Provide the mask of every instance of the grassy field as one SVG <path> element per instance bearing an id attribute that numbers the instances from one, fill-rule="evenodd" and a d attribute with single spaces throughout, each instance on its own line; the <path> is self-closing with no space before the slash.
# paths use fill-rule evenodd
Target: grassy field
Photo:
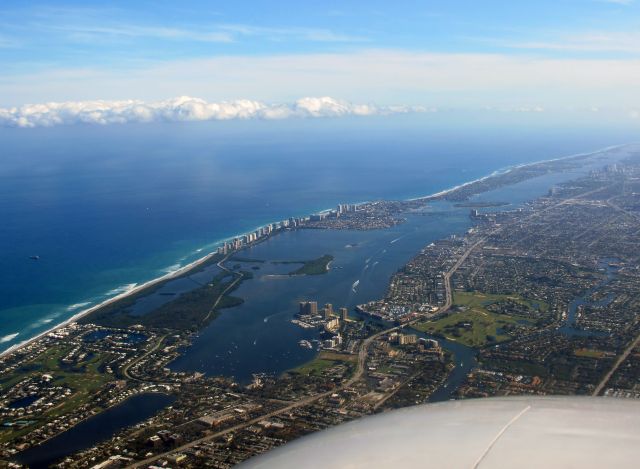
<path id="1" fill-rule="evenodd" d="M 602 358 L 605 354 L 605 352 L 597 350 L 581 348 L 574 351 L 574 355 L 578 357 L 591 358 Z"/>
<path id="2" fill-rule="evenodd" d="M 32 374 L 39 376 L 45 373 L 52 375 L 54 385 L 65 386 L 72 390 L 72 394 L 67 397 L 38 417 L 33 419 L 33 424 L 20 429 L 0 429 L 0 442 L 6 442 L 28 433 L 52 420 L 69 412 L 89 401 L 93 394 L 114 377 L 110 375 L 99 371 L 100 367 L 106 360 L 105 356 L 95 355 L 74 366 L 65 365 L 60 361 L 71 350 L 71 346 L 61 346 L 52 347 L 38 357 L 33 363 L 29 364 L 28 370 L 18 370 L 3 379 L 0 383 L 0 388 L 4 390 L 9 388 L 21 380 Z"/>
<path id="3" fill-rule="evenodd" d="M 345 363 L 354 366 L 357 360 L 357 356 L 340 354 L 336 353 L 323 351 L 313 360 L 299 367 L 292 370 L 294 373 L 306 375 L 319 374 L 326 369 L 341 363 Z"/>
<path id="4" fill-rule="evenodd" d="M 518 303 L 525 306 L 530 309 L 538 309 L 544 312 L 548 311 L 548 304 L 541 301 L 535 301 L 524 299 L 516 295 L 507 295 L 489 294 L 478 292 L 454 292 L 453 302 L 454 306 L 478 307 L 483 308 L 490 305 L 508 300 Z"/>
<path id="5" fill-rule="evenodd" d="M 511 334 L 515 329 L 532 325 L 535 321 L 527 317 L 504 314 L 500 314 L 487 310 L 487 306 L 493 305 L 507 300 L 519 303 L 533 309 L 533 302 L 511 295 L 494 295 L 475 292 L 455 292 L 453 301 L 454 311 L 446 316 L 434 321 L 427 321 L 419 323 L 414 327 L 422 331 L 443 336 L 449 339 L 474 347 L 480 347 L 509 340 L 512 336 Z M 541 309 L 547 305 L 538 304 L 537 306 Z"/>

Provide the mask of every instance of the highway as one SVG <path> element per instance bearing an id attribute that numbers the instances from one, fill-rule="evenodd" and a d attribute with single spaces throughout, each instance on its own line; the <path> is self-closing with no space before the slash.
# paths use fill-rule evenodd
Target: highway
<path id="1" fill-rule="evenodd" d="M 365 339 L 359 347 L 357 366 L 353 375 L 340 386 L 330 391 L 310 396 L 299 400 L 280 408 L 220 431 L 192 441 L 164 453 L 159 454 L 133 464 L 127 467 L 134 468 L 145 467 L 172 453 L 184 451 L 200 444 L 213 440 L 261 421 L 290 411 L 297 408 L 311 404 L 342 390 L 349 388 L 363 377 L 365 369 L 369 346 L 379 337 L 424 319 L 420 317 L 402 326 L 395 326 L 381 331 Z M 450 278 L 476 248 L 484 242 L 487 238 L 482 238 L 467 249 L 452 267 L 444 274 L 446 298 L 445 304 L 439 308 L 436 314 L 444 313 L 451 307 L 453 299 L 451 289 Z"/>
<path id="2" fill-rule="evenodd" d="M 206 324 L 210 317 L 215 311 L 219 303 L 226 294 L 228 292 L 245 276 L 242 272 L 235 272 L 231 270 L 224 266 L 224 262 L 229 258 L 231 254 L 228 254 L 216 264 L 219 268 L 227 272 L 236 277 L 220 294 L 216 300 L 213 304 L 208 313 L 203 319 L 202 323 Z"/>
<path id="3" fill-rule="evenodd" d="M 363 377 L 369 348 L 372 343 L 381 336 L 415 323 L 425 319 L 423 317 L 419 317 L 401 326 L 396 326 L 385 329 L 365 339 L 359 347 L 357 366 L 353 376 L 340 386 L 330 391 L 307 397 L 270 412 L 220 431 L 192 441 L 166 452 L 159 454 L 136 463 L 128 467 L 132 468 L 145 467 L 172 453 L 184 451 L 200 444 L 213 440 L 261 421 L 290 411 L 294 409 L 314 403 L 336 392 L 349 388 Z M 490 232 L 488 236 L 484 236 L 466 249 L 454 264 L 443 276 L 445 291 L 445 302 L 434 314 L 441 314 L 449 310 L 453 303 L 453 294 L 451 284 L 451 278 L 473 251 L 486 242 L 489 236 L 496 233 L 505 228 L 505 226 L 500 226 Z M 602 190 L 596 189 L 564 200 L 543 209 L 544 212 Z M 228 258 L 224 258 L 218 265 L 225 270 L 230 271 L 221 264 Z M 620 363 L 630 352 L 632 346 L 620 360 Z M 537 216 L 537 212 L 530 215 L 527 219 Z M 634 343 L 640 342 L 640 336 Z"/>
<path id="4" fill-rule="evenodd" d="M 622 363 L 623 363 L 633 350 L 636 347 L 640 344 L 640 335 L 638 335 L 626 348 L 622 354 L 618 358 L 611 369 L 610 369 L 599 383 L 592 394 L 594 396 L 598 396 L 606 385 L 612 376 Z"/>

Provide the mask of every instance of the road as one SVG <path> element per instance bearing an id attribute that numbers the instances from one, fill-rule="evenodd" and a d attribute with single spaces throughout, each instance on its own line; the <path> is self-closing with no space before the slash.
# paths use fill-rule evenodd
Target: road
<path id="1" fill-rule="evenodd" d="M 598 397 L 612 376 L 622 363 L 623 363 L 633 350 L 636 347 L 640 344 L 640 335 L 638 335 L 629 345 L 624 351 L 618 358 L 611 369 L 607 373 L 599 383 L 595 389 L 592 395 Z"/>
<path id="2" fill-rule="evenodd" d="M 334 393 L 348 388 L 361 379 L 364 374 L 369 347 L 375 340 L 381 336 L 415 323 L 425 318 L 419 317 L 401 326 L 395 326 L 381 331 L 365 339 L 360 346 L 358 354 L 357 368 L 352 377 L 340 386 L 330 391 L 307 397 L 260 416 L 190 442 L 164 453 L 159 454 L 136 463 L 128 467 L 132 468 L 145 467 L 172 453 L 181 452 L 203 443 L 213 440 L 261 421 L 313 403 Z M 465 250 L 455 263 L 443 276 L 445 291 L 445 303 L 436 311 L 436 315 L 446 312 L 453 303 L 453 296 L 451 284 L 451 278 L 474 250 L 487 241 L 488 237 L 505 228 L 505 226 L 500 226 L 489 233 L 489 235 L 481 238 Z M 587 192 L 542 209 L 546 211 L 571 202 L 604 189 L 600 188 L 596 190 Z M 221 264 L 228 259 L 226 258 L 218 263 L 219 267 L 230 272 L 234 273 Z M 534 217 L 540 213 L 535 213 L 526 218 Z M 630 353 L 630 349 L 626 353 L 626 357 Z M 625 359 L 622 356 L 620 362 Z M 640 336 L 636 341 L 640 340 Z"/>
<path id="3" fill-rule="evenodd" d="M 145 381 L 132 376 L 129 373 L 130 368 L 135 365 L 139 363 L 143 360 L 148 356 L 158 350 L 166 337 L 164 334 L 158 341 L 151 349 L 141 356 L 123 367 L 122 372 L 124 376 L 128 379 L 139 381 Z"/>
<path id="4" fill-rule="evenodd" d="M 486 241 L 488 237 L 483 237 L 466 250 L 450 270 L 445 273 L 443 277 L 445 290 L 445 304 L 439 308 L 436 314 L 442 313 L 448 310 L 451 306 L 453 301 L 453 297 L 451 285 L 451 277 L 457 270 L 465 261 L 471 253 L 475 249 Z"/>
<path id="5" fill-rule="evenodd" d="M 219 268 L 231 274 L 236 277 L 221 293 L 213 304 L 208 313 L 203 319 L 202 323 L 206 324 L 210 317 L 215 311 L 219 303 L 226 294 L 228 292 L 240 281 L 243 279 L 244 275 L 242 272 L 235 272 L 231 270 L 224 266 L 224 262 L 231 256 L 228 254 L 216 264 Z"/>
<path id="6" fill-rule="evenodd" d="M 360 345 L 356 370 L 350 378 L 340 386 L 330 391 L 307 397 L 270 412 L 220 431 L 192 441 L 164 453 L 159 454 L 129 466 L 131 468 L 145 467 L 172 453 L 184 451 L 200 444 L 210 441 L 270 418 L 313 403 L 339 391 L 349 388 L 361 379 L 364 374 L 369 347 L 379 337 L 424 319 L 418 318 L 406 324 L 385 329 L 367 338 Z M 443 313 L 451 307 L 452 297 L 450 278 L 476 248 L 487 239 L 482 238 L 467 249 L 453 266 L 444 275 L 445 281 L 446 303 L 438 309 L 437 313 Z"/>

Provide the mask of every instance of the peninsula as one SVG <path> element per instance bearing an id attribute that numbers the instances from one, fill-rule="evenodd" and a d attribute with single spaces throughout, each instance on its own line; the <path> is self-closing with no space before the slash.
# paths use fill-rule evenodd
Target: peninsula
<path id="1" fill-rule="evenodd" d="M 134 428 L 124 428 L 108 440 L 67 455 L 64 467 L 85 467 L 111 460 L 128 467 L 185 463 L 197 466 L 205 461 L 224 468 L 304 434 L 385 409 L 442 399 L 522 393 L 638 396 L 636 369 L 640 332 L 635 299 L 639 296 L 637 267 L 640 226 L 640 162 L 633 148 L 622 148 L 519 167 L 436 195 L 408 201 L 365 203 L 353 210 L 353 222 L 343 223 L 340 207 L 319 220 L 290 220 L 229 241 L 191 267 L 107 303 L 2 356 L 0 360 L 0 416 L 4 425 L 0 433 L 0 458 L 32 462 L 65 431 L 77 427 L 143 393 L 163 393 L 177 396 L 177 400 Z M 300 312 L 316 320 L 322 352 L 311 362 L 280 376 L 258 375 L 245 387 L 226 377 L 172 371 L 168 366 L 222 310 L 240 304 L 241 298 L 232 296 L 254 273 L 227 265 L 240 251 L 284 231 L 301 228 L 361 230 L 394 226 L 424 204 L 438 201 L 459 202 L 489 190 L 596 161 L 613 153 L 621 158 L 614 164 L 604 164 L 579 179 L 555 187 L 546 195 L 515 210 L 475 213 L 472 227 L 463 237 L 447 238 L 426 246 L 393 276 L 381 299 L 358 306 L 358 313 L 326 305 L 322 313 L 306 308 Z M 291 274 L 325 272 L 332 258 L 330 254 L 308 262 Z"/>

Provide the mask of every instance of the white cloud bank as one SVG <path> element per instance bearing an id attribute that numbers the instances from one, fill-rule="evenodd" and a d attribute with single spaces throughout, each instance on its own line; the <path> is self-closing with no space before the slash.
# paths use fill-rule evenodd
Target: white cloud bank
<path id="1" fill-rule="evenodd" d="M 326 117 L 383 115 L 426 111 L 421 107 L 397 106 L 377 106 L 369 104 L 356 104 L 328 97 L 308 97 L 300 99 L 291 104 L 268 104 L 259 101 L 241 100 L 226 102 L 208 102 L 202 99 L 183 96 L 163 101 L 148 103 L 139 100 L 55 102 L 40 104 L 32 104 L 8 108 L 0 108 L 0 125 L 16 127 L 33 127 L 78 124 L 118 124 L 138 122 L 172 122 L 247 119 L 272 119 Z"/>
<path id="2" fill-rule="evenodd" d="M 624 110 L 640 107 L 640 57 L 610 58 L 548 58 L 536 55 L 472 54 L 440 54 L 390 50 L 369 50 L 344 53 L 333 53 L 266 56 L 227 56 L 153 63 L 125 69 L 113 68 L 52 69 L 25 74 L 0 73 L 0 107 L 20 106 L 28 102 L 59 102 L 91 100 L 98 92 L 103 99 L 115 100 L 122 96 L 134 96 L 148 103 L 185 93 L 203 98 L 210 102 L 219 102 L 232 97 L 248 96 L 263 102 L 293 103 L 300 96 L 338 96 L 354 103 L 374 101 L 382 105 L 405 103 L 459 109 L 478 109 L 486 106 L 512 108 L 524 106 L 540 106 L 551 112 L 555 109 L 594 106 Z"/>

